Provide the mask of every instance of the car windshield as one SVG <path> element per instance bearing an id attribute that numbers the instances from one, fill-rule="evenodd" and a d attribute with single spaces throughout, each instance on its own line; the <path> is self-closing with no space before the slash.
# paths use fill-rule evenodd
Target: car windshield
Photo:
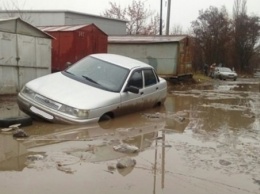
<path id="1" fill-rule="evenodd" d="M 233 71 L 229 68 L 220 68 L 220 70 L 219 68 L 220 72 L 231 72 Z"/>
<path id="2" fill-rule="evenodd" d="M 92 86 L 98 87 L 107 90 L 115 92 L 119 92 L 120 91 L 127 76 L 129 72 L 129 70 L 125 68 L 110 63 L 90 56 L 81 60 L 74 65 L 69 68 L 64 72 L 66 72 L 72 75 L 78 79 L 83 79 L 85 83 L 91 83 Z"/>

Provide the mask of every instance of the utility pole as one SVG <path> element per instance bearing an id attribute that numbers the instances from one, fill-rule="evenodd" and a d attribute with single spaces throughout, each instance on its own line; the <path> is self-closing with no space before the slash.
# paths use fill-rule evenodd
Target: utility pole
<path id="1" fill-rule="evenodd" d="M 162 0 L 160 2 L 160 35 L 162 35 Z"/>
<path id="2" fill-rule="evenodd" d="M 166 35 L 169 35 L 170 19 L 171 5 L 171 0 L 168 0 L 167 13 L 167 18 L 166 31 Z"/>

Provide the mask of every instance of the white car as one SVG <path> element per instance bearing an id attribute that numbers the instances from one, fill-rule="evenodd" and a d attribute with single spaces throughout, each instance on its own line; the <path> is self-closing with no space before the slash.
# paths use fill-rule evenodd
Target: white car
<path id="1" fill-rule="evenodd" d="M 212 77 L 215 78 L 220 78 L 218 79 L 223 80 L 230 79 L 236 81 L 237 77 L 237 73 L 231 70 L 230 68 L 226 67 L 215 67 Z"/>
<path id="2" fill-rule="evenodd" d="M 23 88 L 18 95 L 18 105 L 21 110 L 30 115 L 40 117 L 51 122 L 57 122 L 75 124 L 83 124 L 91 122 L 96 122 L 107 119 L 110 119 L 123 114 L 141 110 L 163 104 L 167 94 L 167 81 L 158 76 L 152 66 L 137 60 L 123 56 L 112 54 L 94 54 L 86 57 L 76 63 L 64 71 L 55 73 L 38 78 L 27 83 Z"/>

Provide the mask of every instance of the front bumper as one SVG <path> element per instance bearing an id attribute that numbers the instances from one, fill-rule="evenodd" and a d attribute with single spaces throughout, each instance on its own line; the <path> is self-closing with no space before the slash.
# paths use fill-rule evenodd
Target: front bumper
<path id="1" fill-rule="evenodd" d="M 221 78 L 224 79 L 232 79 L 233 80 L 237 78 L 236 76 L 232 75 L 221 75 Z"/>
<path id="2" fill-rule="evenodd" d="M 84 119 L 80 119 L 75 117 L 69 116 L 58 111 L 53 110 L 29 99 L 24 96 L 20 93 L 18 95 L 17 102 L 20 109 L 21 110 L 26 113 L 34 117 L 34 116 L 39 117 L 50 122 L 58 123 L 77 124 L 85 124 L 89 123 L 98 122 L 99 118 Z"/>

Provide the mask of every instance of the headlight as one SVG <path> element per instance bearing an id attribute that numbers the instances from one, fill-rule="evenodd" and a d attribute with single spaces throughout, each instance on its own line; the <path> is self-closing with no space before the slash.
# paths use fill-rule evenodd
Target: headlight
<path id="1" fill-rule="evenodd" d="M 24 86 L 22 90 L 21 89 L 21 93 L 31 98 L 35 98 L 34 97 L 36 93 L 32 90 L 25 86 Z"/>
<path id="2" fill-rule="evenodd" d="M 71 107 L 66 105 L 62 105 L 59 110 L 60 111 L 67 114 L 81 118 L 87 118 L 88 116 L 88 110 L 79 109 Z"/>

